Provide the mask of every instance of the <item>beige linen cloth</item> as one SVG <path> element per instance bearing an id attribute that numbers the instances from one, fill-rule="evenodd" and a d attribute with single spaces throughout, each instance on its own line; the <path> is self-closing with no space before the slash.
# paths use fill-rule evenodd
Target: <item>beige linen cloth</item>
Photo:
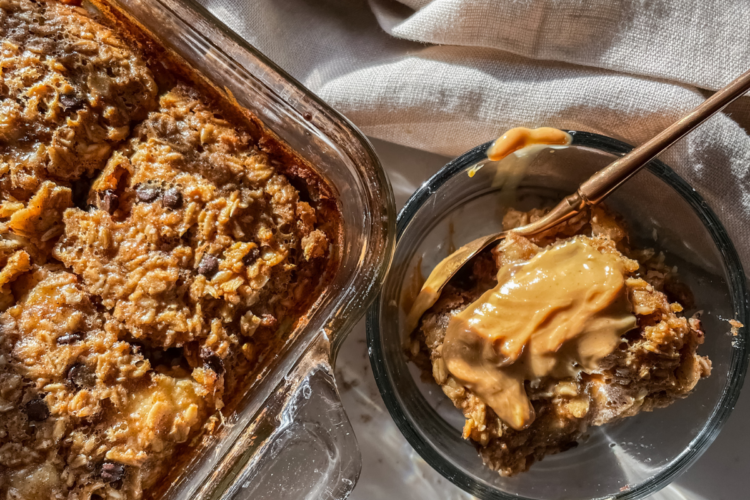
<path id="1" fill-rule="evenodd" d="M 750 1 L 734 0 L 369 0 L 198 0 L 215 15 L 344 114 L 370 136 L 450 156 L 458 155 L 514 126 L 548 126 L 597 132 L 638 145 L 699 104 L 710 91 L 718 89 L 750 67 Z M 750 124 L 750 97 L 745 97 L 661 156 L 701 193 L 725 224 L 742 257 L 746 269 L 750 269 L 750 138 L 743 126 Z"/>

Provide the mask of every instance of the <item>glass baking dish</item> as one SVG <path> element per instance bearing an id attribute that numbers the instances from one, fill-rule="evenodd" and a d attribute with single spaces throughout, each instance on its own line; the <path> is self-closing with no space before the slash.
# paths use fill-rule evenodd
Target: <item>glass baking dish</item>
<path id="1" fill-rule="evenodd" d="M 180 457 L 174 470 L 150 496 L 164 500 L 186 499 L 302 498 L 334 500 L 347 497 L 356 484 L 361 468 L 360 451 L 334 382 L 332 368 L 339 345 L 378 292 L 387 271 L 394 249 L 395 207 L 391 186 L 369 142 L 352 124 L 193 2 L 181 0 L 92 0 L 83 3 L 85 8 L 132 24 L 191 67 L 207 82 L 256 116 L 269 131 L 314 167 L 336 193 L 342 220 L 342 241 L 332 252 L 338 264 L 327 287 L 273 356 L 248 381 L 246 393 L 237 396 L 235 411 L 225 416 L 222 425 L 187 457 Z"/>

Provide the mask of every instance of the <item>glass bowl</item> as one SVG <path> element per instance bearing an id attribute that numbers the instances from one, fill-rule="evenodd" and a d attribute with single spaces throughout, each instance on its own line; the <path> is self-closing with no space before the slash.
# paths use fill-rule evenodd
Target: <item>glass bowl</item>
<path id="1" fill-rule="evenodd" d="M 703 314 L 706 339 L 698 353 L 709 356 L 714 366 L 710 377 L 700 381 L 692 395 L 663 409 L 590 430 L 588 438 L 571 450 L 547 457 L 516 477 L 502 477 L 484 466 L 473 445 L 460 437 L 464 418 L 432 380 L 422 381 L 420 371 L 407 360 L 402 349 L 405 298 L 450 250 L 476 238 L 502 229 L 502 213 L 509 204 L 523 210 L 555 203 L 598 170 L 633 147 L 602 135 L 571 131 L 574 140 L 569 148 L 541 150 L 532 160 L 511 198 L 498 183 L 510 157 L 502 162 L 487 162 L 485 152 L 490 143 L 477 147 L 449 163 L 416 191 L 399 215 L 397 226 L 398 243 L 391 269 L 379 297 L 368 312 L 367 328 L 370 358 L 375 378 L 388 410 L 406 439 L 431 466 L 459 487 L 482 499 L 589 500 L 640 499 L 664 487 L 699 457 L 713 441 L 735 405 L 747 369 L 747 328 L 741 328 L 737 336 L 730 334 L 729 318 L 747 325 L 749 308 L 745 277 L 737 252 L 717 217 L 698 194 L 668 166 L 656 160 L 613 193 L 605 202 L 627 220 L 633 245 L 664 251 L 667 263 L 677 267 L 680 279 L 690 287 Z M 483 164 L 473 177 L 467 176 L 467 169 Z"/>

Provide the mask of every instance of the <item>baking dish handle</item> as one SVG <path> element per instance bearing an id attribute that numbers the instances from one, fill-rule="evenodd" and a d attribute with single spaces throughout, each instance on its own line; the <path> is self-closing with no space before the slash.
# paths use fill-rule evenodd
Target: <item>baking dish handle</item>
<path id="1" fill-rule="evenodd" d="M 313 500 L 338 500 L 347 498 L 356 484 L 361 470 L 361 455 L 351 424 L 345 412 L 336 386 L 330 361 L 330 343 L 322 332 L 316 339 L 275 394 L 284 398 L 283 408 L 279 413 L 272 410 L 266 414 L 273 414 L 276 426 L 255 456 L 239 474 L 232 487 L 222 496 L 222 500 L 298 499 Z"/>

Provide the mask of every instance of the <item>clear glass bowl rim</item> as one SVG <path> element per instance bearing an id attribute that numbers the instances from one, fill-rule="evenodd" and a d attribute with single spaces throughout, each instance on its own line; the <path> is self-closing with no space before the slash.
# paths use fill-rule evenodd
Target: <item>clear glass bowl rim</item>
<path id="1" fill-rule="evenodd" d="M 394 391 L 393 383 L 386 369 L 380 336 L 380 312 L 381 298 L 379 294 L 367 313 L 367 341 L 370 360 L 375 380 L 386 407 L 398 428 L 410 444 L 428 464 L 453 483 L 467 492 L 483 499 L 514 500 L 530 500 L 516 495 L 512 495 L 476 482 L 439 453 L 420 434 L 403 412 Z M 660 472 L 648 480 L 628 490 L 611 496 L 608 500 L 634 500 L 643 498 L 665 487 L 697 460 L 715 439 L 734 408 L 743 384 L 748 364 L 746 348 L 748 339 L 748 326 L 741 328 L 734 348 L 726 385 L 720 400 L 701 431 L 685 450 Z M 646 166 L 647 170 L 668 184 L 686 200 L 703 223 L 720 253 L 728 275 L 728 281 L 736 320 L 747 326 L 750 315 L 750 299 L 743 267 L 735 247 L 717 216 L 700 195 L 671 168 L 656 158 Z M 467 168 L 486 159 L 486 151 L 493 142 L 487 142 L 459 156 L 447 164 L 419 187 L 406 203 L 397 218 L 397 242 L 421 206 L 447 181 Z M 623 156 L 632 150 L 633 146 L 613 138 L 594 133 L 578 131 L 567 131 L 574 138 L 570 145 Z"/>

